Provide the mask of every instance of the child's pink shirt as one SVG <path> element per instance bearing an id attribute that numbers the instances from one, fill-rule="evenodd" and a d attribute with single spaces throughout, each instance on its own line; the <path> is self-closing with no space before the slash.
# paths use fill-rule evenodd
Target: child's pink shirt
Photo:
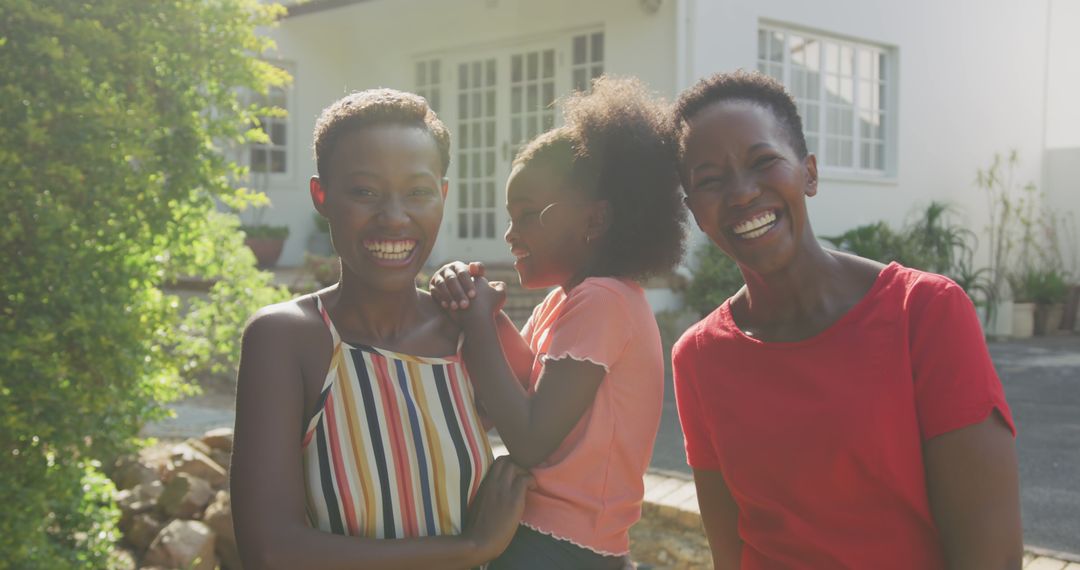
<path id="1" fill-rule="evenodd" d="M 607 370 L 592 404 L 553 454 L 532 469 L 537 485 L 527 496 L 523 525 L 603 554 L 622 555 L 629 551 L 628 529 L 639 519 L 644 490 L 643 476 L 648 466 L 662 411 L 664 375 L 661 340 L 655 319 L 641 287 L 632 281 L 612 278 L 589 278 L 566 294 L 559 287 L 535 308 L 521 334 L 536 356 L 527 387 L 530 396 L 534 391 L 545 361 L 567 358 L 599 364 Z"/>

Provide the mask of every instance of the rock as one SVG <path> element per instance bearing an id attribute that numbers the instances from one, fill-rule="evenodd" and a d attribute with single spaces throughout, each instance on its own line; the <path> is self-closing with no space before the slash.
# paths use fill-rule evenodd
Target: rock
<path id="1" fill-rule="evenodd" d="M 140 552 L 145 552 L 155 538 L 161 531 L 164 525 L 149 513 L 145 513 L 134 516 L 130 527 L 124 534 L 126 541 Z"/>
<path id="2" fill-rule="evenodd" d="M 149 512 L 155 508 L 157 498 L 150 489 L 154 484 L 159 489 L 163 486 L 160 481 L 156 481 L 146 486 L 137 484 L 134 489 L 121 490 L 116 496 L 116 502 L 122 514 L 118 523 L 120 530 L 126 533 L 130 528 L 132 522 L 137 515 Z M 157 495 L 162 493 L 158 489 Z"/>
<path id="3" fill-rule="evenodd" d="M 164 512 L 170 516 L 185 519 L 190 519 L 200 515 L 215 494 L 212 488 L 205 480 L 187 473 L 179 472 L 166 484 L 162 493 L 158 500 L 158 504 Z"/>
<path id="4" fill-rule="evenodd" d="M 160 480 L 159 472 L 152 467 L 142 463 L 137 455 L 124 455 L 117 459 L 115 463 L 112 478 L 118 489 L 123 490 L 132 488 L 139 484 L 146 484 Z"/>
<path id="5" fill-rule="evenodd" d="M 215 499 L 206 510 L 203 519 L 205 523 L 214 533 L 216 537 L 215 552 L 225 570 L 242 570 L 241 563 L 236 543 L 231 510 L 231 502 L 229 494 L 224 491 L 219 491 Z"/>
<path id="6" fill-rule="evenodd" d="M 143 561 L 144 565 L 155 565 L 167 568 L 180 568 L 196 570 L 214 570 L 217 564 L 214 552 L 215 536 L 208 526 L 198 521 L 174 520 L 163 529 L 152 542 Z"/>
<path id="7" fill-rule="evenodd" d="M 201 439 L 189 438 L 183 442 L 183 444 L 203 453 L 204 454 L 209 456 L 211 454 L 212 448 L 205 443 Z M 174 447 L 173 453 L 176 454 L 176 448 Z"/>
<path id="8" fill-rule="evenodd" d="M 227 475 L 230 473 L 231 465 L 231 451 L 227 451 L 216 449 L 212 449 L 211 452 L 210 457 L 224 469 Z"/>
<path id="9" fill-rule="evenodd" d="M 114 570 L 137 570 L 138 566 L 136 562 L 136 556 L 129 550 L 122 548 L 114 548 L 110 554 L 109 567 Z"/>
<path id="10" fill-rule="evenodd" d="M 168 479 L 179 473 L 186 473 L 204 480 L 216 488 L 223 488 L 229 479 L 224 468 L 215 461 L 208 455 L 185 443 L 174 447 Z"/>
<path id="11" fill-rule="evenodd" d="M 202 442 L 211 448 L 231 453 L 233 444 L 233 428 L 219 428 L 206 432 L 202 438 Z"/>

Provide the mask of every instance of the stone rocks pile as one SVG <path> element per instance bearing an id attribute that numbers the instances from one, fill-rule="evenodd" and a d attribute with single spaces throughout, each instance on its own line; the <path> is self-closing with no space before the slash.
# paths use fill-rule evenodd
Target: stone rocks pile
<path id="1" fill-rule="evenodd" d="M 117 498 L 121 513 L 120 526 L 125 542 L 132 548 L 141 568 L 213 570 L 242 570 L 236 546 L 230 502 L 227 486 L 232 444 L 232 429 L 222 428 L 172 446 L 151 448 L 136 455 L 124 456 L 116 460 L 112 473 L 112 479 L 120 491 Z"/>

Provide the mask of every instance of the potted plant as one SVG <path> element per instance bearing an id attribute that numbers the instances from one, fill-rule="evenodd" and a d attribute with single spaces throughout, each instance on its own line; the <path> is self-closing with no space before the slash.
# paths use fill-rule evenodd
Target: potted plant
<path id="1" fill-rule="evenodd" d="M 275 266 L 282 252 L 285 241 L 289 234 L 289 226 L 257 223 L 249 225 L 242 225 L 241 230 L 246 234 L 245 243 L 252 251 L 256 258 L 258 267 L 263 269 L 270 268 Z"/>

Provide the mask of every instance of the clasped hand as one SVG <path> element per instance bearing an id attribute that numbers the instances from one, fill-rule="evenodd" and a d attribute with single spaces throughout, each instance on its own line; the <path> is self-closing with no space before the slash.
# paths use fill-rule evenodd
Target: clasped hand
<path id="1" fill-rule="evenodd" d="M 447 264 L 436 270 L 429 282 L 430 293 L 440 305 L 451 317 L 460 322 L 473 318 L 489 317 L 501 311 L 506 299 L 506 285 L 502 281 L 487 281 L 483 264 L 479 262 L 467 263 L 456 261 Z"/>

